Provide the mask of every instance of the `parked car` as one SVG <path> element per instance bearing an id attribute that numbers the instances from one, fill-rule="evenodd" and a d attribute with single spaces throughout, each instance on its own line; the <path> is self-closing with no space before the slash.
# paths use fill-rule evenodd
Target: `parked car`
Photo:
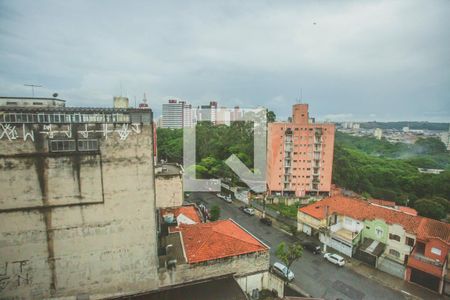
<path id="1" fill-rule="evenodd" d="M 321 246 L 318 244 L 314 242 L 310 241 L 302 241 L 301 244 L 303 247 L 305 249 L 313 253 L 314 254 L 320 254 L 321 252 Z"/>
<path id="2" fill-rule="evenodd" d="M 244 213 L 249 214 L 247 215 L 253 216 L 255 213 L 254 209 L 249 207 L 243 209 Z"/>
<path id="3" fill-rule="evenodd" d="M 243 209 L 249 208 L 249 206 L 240 206 L 239 209 L 243 211 L 245 210 Z"/>
<path id="4" fill-rule="evenodd" d="M 342 256 L 335 254 L 329 253 L 325 253 L 324 258 L 330 262 L 337 265 L 341 267 L 344 266 L 345 262 L 344 258 Z"/>
<path id="5" fill-rule="evenodd" d="M 276 262 L 275 264 L 274 262 L 273 268 L 272 268 L 275 273 L 288 280 L 288 281 L 292 281 L 294 278 L 295 277 L 293 272 L 287 268 L 288 267 L 280 263 Z"/>
<path id="6" fill-rule="evenodd" d="M 271 226 L 272 224 L 272 220 L 270 218 L 266 217 L 263 218 L 262 219 L 261 217 L 260 222 L 266 225 Z"/>

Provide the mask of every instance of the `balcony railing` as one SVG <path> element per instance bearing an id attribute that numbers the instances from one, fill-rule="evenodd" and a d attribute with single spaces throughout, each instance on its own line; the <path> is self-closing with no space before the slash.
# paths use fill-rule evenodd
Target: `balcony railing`
<path id="1" fill-rule="evenodd" d="M 412 257 L 417 260 L 425 263 L 433 265 L 438 267 L 442 267 L 443 265 L 443 263 L 438 260 L 432 259 L 423 255 L 419 253 L 415 253 L 415 251 L 411 254 L 411 258 Z"/>

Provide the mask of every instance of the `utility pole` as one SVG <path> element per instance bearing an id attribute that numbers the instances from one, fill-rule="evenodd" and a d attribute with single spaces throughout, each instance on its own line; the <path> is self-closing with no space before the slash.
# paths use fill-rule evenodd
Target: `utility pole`
<path id="1" fill-rule="evenodd" d="M 43 87 L 42 85 L 28 84 L 24 84 L 24 86 L 26 86 L 31 87 L 32 91 L 32 97 L 36 96 L 35 95 L 34 90 L 35 87 L 40 88 L 38 87 Z"/>

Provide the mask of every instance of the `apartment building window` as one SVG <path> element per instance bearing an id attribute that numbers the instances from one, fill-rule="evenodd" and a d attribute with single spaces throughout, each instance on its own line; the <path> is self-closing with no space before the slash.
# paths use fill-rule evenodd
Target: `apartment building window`
<path id="1" fill-rule="evenodd" d="M 412 247 L 414 246 L 414 242 L 415 242 L 414 238 L 406 237 L 405 244 Z"/>
<path id="2" fill-rule="evenodd" d="M 78 150 L 81 151 L 97 151 L 98 149 L 98 141 L 96 140 L 90 139 L 88 140 L 79 140 L 78 143 Z"/>
<path id="3" fill-rule="evenodd" d="M 400 252 L 396 250 L 392 249 L 390 249 L 389 252 L 389 254 L 395 257 L 399 258 L 400 256 Z"/>
<path id="4" fill-rule="evenodd" d="M 389 234 L 389 238 L 390 240 L 394 240 L 400 242 L 400 238 L 401 239 L 399 235 L 393 234 Z"/>
<path id="5" fill-rule="evenodd" d="M 51 152 L 62 152 L 75 151 L 76 149 L 76 147 L 75 140 L 51 140 L 50 143 L 50 147 L 49 147 Z"/>

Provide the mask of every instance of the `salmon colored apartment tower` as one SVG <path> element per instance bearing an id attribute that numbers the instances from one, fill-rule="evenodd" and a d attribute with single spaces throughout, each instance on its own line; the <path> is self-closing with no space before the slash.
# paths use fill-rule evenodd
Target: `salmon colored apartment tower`
<path id="1" fill-rule="evenodd" d="M 273 195 L 294 196 L 316 195 L 321 194 L 328 195 L 331 189 L 332 169 L 333 161 L 335 130 L 335 125 L 330 123 L 315 123 L 314 119 L 309 117 L 308 108 L 308 104 L 293 104 L 292 122 L 274 122 L 268 124 L 267 161 L 267 181 L 269 194 Z"/>

